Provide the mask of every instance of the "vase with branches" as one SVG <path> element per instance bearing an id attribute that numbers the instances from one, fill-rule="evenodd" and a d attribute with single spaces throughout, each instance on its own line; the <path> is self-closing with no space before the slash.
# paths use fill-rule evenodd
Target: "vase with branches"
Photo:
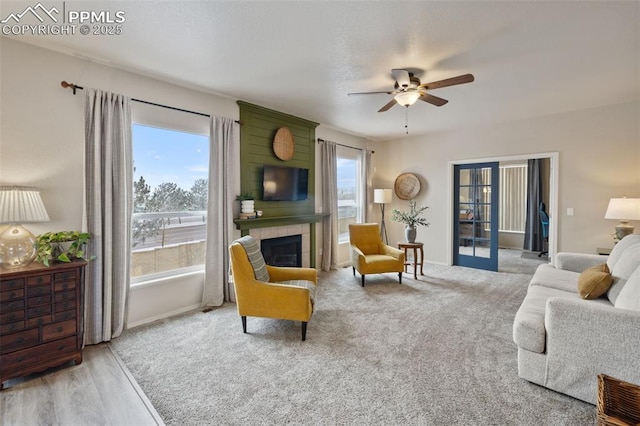
<path id="1" fill-rule="evenodd" d="M 407 241 L 411 243 L 415 242 L 418 226 L 429 226 L 429 223 L 426 218 L 421 215 L 429 208 L 427 206 L 417 207 L 417 204 L 415 200 L 409 200 L 409 211 L 401 211 L 397 209 L 392 210 L 391 220 L 405 224 L 405 236 Z"/>

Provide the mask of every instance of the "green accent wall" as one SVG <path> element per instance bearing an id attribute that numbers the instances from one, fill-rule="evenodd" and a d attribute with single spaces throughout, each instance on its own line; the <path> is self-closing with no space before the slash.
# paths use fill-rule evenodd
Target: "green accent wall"
<path id="1" fill-rule="evenodd" d="M 315 204 L 315 130 L 317 123 L 238 100 L 240 112 L 240 120 L 242 124 L 240 134 L 241 193 L 251 192 L 255 198 L 255 210 L 263 210 L 263 218 L 293 216 L 314 214 Z M 308 199 L 301 201 L 262 201 L 263 192 L 262 185 L 263 167 L 266 164 L 305 168 L 309 169 Z M 273 152 L 273 142 L 276 132 L 281 127 L 287 127 L 293 133 L 295 148 L 293 158 L 287 161 L 280 160 Z"/>

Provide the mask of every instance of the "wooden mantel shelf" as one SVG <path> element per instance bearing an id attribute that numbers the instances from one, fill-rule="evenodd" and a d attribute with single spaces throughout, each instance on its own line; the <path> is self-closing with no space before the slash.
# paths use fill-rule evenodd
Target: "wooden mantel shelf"
<path id="1" fill-rule="evenodd" d="M 252 219 L 234 219 L 234 223 L 236 224 L 236 229 L 241 230 L 243 234 L 250 229 L 281 226 L 285 226 L 295 224 L 316 223 L 321 221 L 325 217 L 331 216 L 329 213 L 315 213 L 313 214 L 305 214 L 292 216 L 270 217 L 263 217 Z"/>

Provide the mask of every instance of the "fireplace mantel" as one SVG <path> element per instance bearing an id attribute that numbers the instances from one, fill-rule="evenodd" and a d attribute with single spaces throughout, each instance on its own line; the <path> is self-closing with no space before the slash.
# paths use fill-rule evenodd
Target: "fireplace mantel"
<path id="1" fill-rule="evenodd" d="M 315 214 L 275 217 L 263 217 L 252 219 L 234 219 L 234 223 L 236 224 L 236 229 L 240 230 L 243 235 L 247 235 L 250 229 L 281 226 L 285 226 L 295 224 L 316 223 L 321 221 L 325 217 L 331 216 L 329 213 L 315 213 Z"/>

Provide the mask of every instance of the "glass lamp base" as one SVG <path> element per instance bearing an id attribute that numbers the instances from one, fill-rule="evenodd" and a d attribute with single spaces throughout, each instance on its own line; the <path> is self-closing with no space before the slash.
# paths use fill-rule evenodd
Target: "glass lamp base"
<path id="1" fill-rule="evenodd" d="M 22 226 L 18 224 L 13 224 L 0 234 L 0 265 L 5 268 L 20 268 L 29 265 L 35 259 L 37 250 L 36 239 L 34 235 Z"/>
<path id="2" fill-rule="evenodd" d="M 629 225 L 628 221 L 623 221 L 621 220 L 619 224 L 615 228 L 615 234 L 616 238 L 618 241 L 628 235 L 633 234 L 635 228 L 631 225 Z"/>

